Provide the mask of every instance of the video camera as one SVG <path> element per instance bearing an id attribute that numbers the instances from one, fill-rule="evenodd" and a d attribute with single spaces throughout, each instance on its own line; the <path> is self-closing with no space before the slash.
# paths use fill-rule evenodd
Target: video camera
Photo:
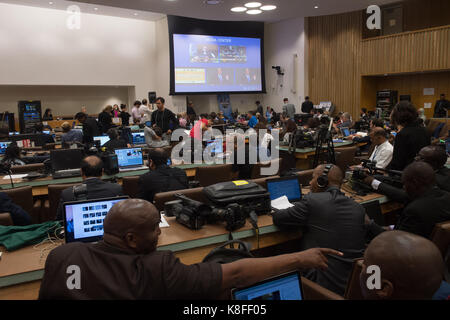
<path id="1" fill-rule="evenodd" d="M 376 179 L 397 188 L 403 188 L 403 183 L 402 185 L 401 179 L 402 171 L 391 170 L 378 168 L 376 166 L 376 161 L 367 160 L 363 159 L 362 161 L 363 165 L 363 169 L 357 169 L 353 170 L 351 179 L 352 183 L 352 189 L 356 191 L 361 195 L 365 195 L 372 191 L 371 187 L 365 184 L 363 181 L 366 177 L 371 176 L 376 176 Z M 379 171 L 381 171 L 389 174 L 389 176 L 379 174 Z"/>
<path id="2" fill-rule="evenodd" d="M 175 216 L 177 222 L 193 230 L 200 230 L 206 223 L 211 224 L 219 222 L 226 222 L 226 229 L 229 231 L 233 231 L 244 226 L 247 218 L 253 214 L 256 216 L 255 212 L 249 212 L 250 210 L 244 206 L 237 204 L 238 203 L 230 204 L 224 208 L 215 208 L 198 201 L 189 198 L 181 194 L 175 194 L 174 196 L 177 200 L 164 203 L 164 211 L 166 216 L 171 217 Z"/>

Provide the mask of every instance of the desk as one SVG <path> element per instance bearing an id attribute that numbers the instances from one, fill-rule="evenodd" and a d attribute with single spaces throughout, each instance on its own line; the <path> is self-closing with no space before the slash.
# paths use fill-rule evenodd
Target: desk
<path id="1" fill-rule="evenodd" d="M 295 150 L 296 166 L 299 169 L 311 169 L 310 166 L 310 158 L 315 155 L 316 148 L 312 148 L 298 148 Z M 336 149 L 340 147 L 346 147 L 354 145 L 353 141 L 348 141 L 344 140 L 343 142 L 340 142 L 334 143 L 335 150 Z M 281 147 L 276 147 L 281 151 L 286 152 L 290 151 L 288 146 L 279 146 Z M 366 143 L 359 143 L 355 145 L 359 147 L 366 145 Z"/>
<path id="2" fill-rule="evenodd" d="M 0 265 L 0 299 L 37 299 L 41 280 L 43 276 L 46 257 L 51 249 L 62 244 L 61 240 L 52 245 L 46 244 L 37 247 L 33 246 L 23 248 L 14 252 L 4 252 Z M 196 231 L 191 230 L 177 223 L 175 218 L 167 218 L 170 228 L 162 228 L 158 244 L 158 250 L 172 250 L 184 264 L 191 264 L 200 262 L 211 250 L 229 239 L 229 234 L 222 225 L 207 225 Z M 298 239 L 301 235 L 300 231 L 282 232 L 273 224 L 271 216 L 266 215 L 258 217 L 258 224 L 260 231 L 259 248 L 268 247 L 288 241 Z M 258 248 L 256 237 L 248 220 L 244 227 L 232 233 L 233 239 L 240 239 L 250 242 L 254 249 Z M 382 205 L 383 213 L 387 213 L 384 205 L 391 205 L 386 197 L 376 194 L 370 194 L 355 201 L 362 203 L 377 199 Z"/>
<path id="3" fill-rule="evenodd" d="M 83 181 L 81 177 L 77 177 L 61 179 L 53 179 L 50 175 L 49 177 L 37 179 L 32 181 L 25 181 L 21 179 L 14 179 L 13 182 L 15 187 L 31 186 L 33 189 L 33 196 L 44 196 L 48 195 L 48 185 L 57 184 L 63 184 L 80 183 Z M 112 176 L 108 175 L 103 175 L 102 179 L 106 180 L 110 179 L 117 178 L 120 184 L 123 177 L 136 176 L 142 175 L 148 172 L 148 168 L 144 170 L 141 170 L 122 172 Z M 189 178 L 195 177 L 197 167 L 213 166 L 209 164 L 203 163 L 201 164 L 189 164 L 176 166 L 176 167 L 184 170 Z M 11 189 L 10 179 L 2 179 L 6 176 L 0 176 L 0 189 Z"/>

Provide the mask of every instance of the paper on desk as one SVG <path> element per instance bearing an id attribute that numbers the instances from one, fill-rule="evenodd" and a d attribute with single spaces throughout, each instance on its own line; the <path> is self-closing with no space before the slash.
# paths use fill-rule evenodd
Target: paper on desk
<path id="1" fill-rule="evenodd" d="M 161 221 L 159 225 L 160 228 L 168 227 L 170 226 L 165 218 L 164 214 L 161 214 Z"/>
<path id="2" fill-rule="evenodd" d="M 12 179 L 21 179 L 29 175 L 27 174 L 14 174 L 16 175 L 11 175 Z M 10 177 L 11 176 L 7 175 L 2 179 L 7 180 L 11 179 L 10 178 Z"/>
<path id="3" fill-rule="evenodd" d="M 290 207 L 294 207 L 294 205 L 290 203 L 286 195 L 271 201 L 271 206 L 276 209 L 280 210 L 290 208 Z"/>

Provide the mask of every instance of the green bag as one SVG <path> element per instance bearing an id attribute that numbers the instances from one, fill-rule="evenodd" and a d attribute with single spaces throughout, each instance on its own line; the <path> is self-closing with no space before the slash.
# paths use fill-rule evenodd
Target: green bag
<path id="1" fill-rule="evenodd" d="M 61 228 L 61 223 L 58 221 L 51 221 L 40 224 L 36 224 L 25 226 L 0 226 L 0 245 L 2 245 L 10 252 L 21 248 L 27 246 L 37 244 L 41 242 L 48 237 L 49 233 L 53 237 L 56 229 Z"/>

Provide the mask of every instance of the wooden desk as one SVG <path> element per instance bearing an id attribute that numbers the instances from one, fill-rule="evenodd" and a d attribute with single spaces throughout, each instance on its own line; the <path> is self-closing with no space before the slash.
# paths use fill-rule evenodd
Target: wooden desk
<path id="1" fill-rule="evenodd" d="M 45 263 L 48 253 L 54 248 L 60 245 L 64 242 L 60 240 L 53 244 L 49 243 L 23 248 L 14 252 L 4 252 L 0 265 L 0 299 L 37 299 L 41 280 L 43 276 Z M 192 264 L 200 262 L 212 249 L 229 240 L 229 234 L 221 224 L 215 225 L 207 225 L 196 231 L 191 230 L 177 223 L 173 217 L 167 219 L 170 227 L 161 229 L 158 245 L 158 250 L 172 250 L 184 264 Z M 300 238 L 302 234 L 298 231 L 282 232 L 273 224 L 272 217 L 267 215 L 258 217 L 258 223 L 260 236 L 258 242 L 249 222 L 242 228 L 232 233 L 233 239 L 242 239 L 251 243 L 253 249 L 264 248 Z M 384 206 L 390 204 L 386 197 L 376 194 L 369 195 L 355 200 L 362 203 L 377 199 Z"/>

